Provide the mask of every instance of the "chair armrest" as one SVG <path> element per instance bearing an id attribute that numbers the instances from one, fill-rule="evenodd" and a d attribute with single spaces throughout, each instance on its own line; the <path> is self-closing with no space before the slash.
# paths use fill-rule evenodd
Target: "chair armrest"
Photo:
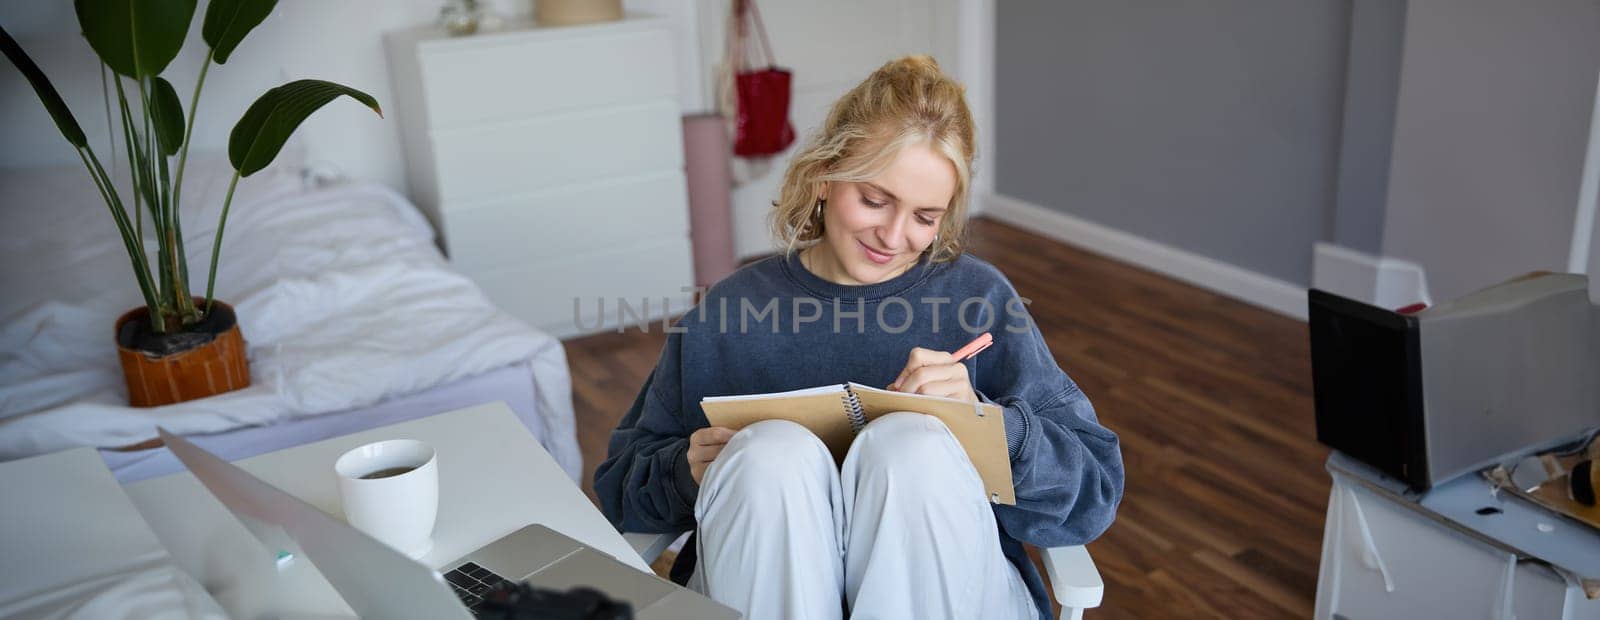
<path id="1" fill-rule="evenodd" d="M 623 537 L 634 550 L 639 554 L 646 564 L 654 563 L 669 546 L 681 536 L 682 532 L 674 533 L 652 534 L 624 532 Z"/>
<path id="2" fill-rule="evenodd" d="M 1101 605 L 1104 591 L 1103 581 L 1085 546 L 1069 546 L 1043 549 L 1041 555 L 1057 603 L 1064 608 L 1086 609 Z"/>

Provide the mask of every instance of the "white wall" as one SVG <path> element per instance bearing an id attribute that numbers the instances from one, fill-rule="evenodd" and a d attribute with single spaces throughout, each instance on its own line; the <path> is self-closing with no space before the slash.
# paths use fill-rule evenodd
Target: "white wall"
<path id="1" fill-rule="evenodd" d="M 382 33 L 433 21 L 441 0 L 282 0 L 275 11 L 237 50 L 229 64 L 210 68 L 195 127 L 195 149 L 223 150 L 233 124 L 260 92 L 290 79 L 313 78 L 337 81 L 365 91 L 390 108 L 395 102 L 383 50 Z M 957 72 L 956 0 L 829 0 L 803 3 L 768 0 L 761 4 L 778 60 L 797 74 L 791 116 L 802 139 L 820 123 L 830 103 L 887 59 L 905 53 L 932 53 L 950 73 Z M 108 139 L 97 59 L 79 35 L 71 2 L 0 3 L 0 20 L 51 77 L 89 135 Z M 403 192 L 407 189 L 398 124 L 345 101 L 330 105 L 309 119 L 295 136 L 310 164 L 329 167 L 353 177 L 379 180 Z M 686 115 L 714 111 L 715 66 L 723 59 L 727 0 L 625 0 L 626 10 L 666 15 L 677 27 L 680 98 Z M 8 137 L 0 152 L 0 167 L 76 162 L 76 158 L 17 71 L 0 69 L 0 131 Z M 765 219 L 788 157 L 788 151 L 772 159 L 769 168 L 740 166 L 746 180 L 734 192 L 736 250 L 741 257 L 772 251 Z M 188 45 L 165 73 L 186 105 L 205 50 L 197 31 L 206 7 L 198 7 Z M 494 0 L 488 5 L 507 17 L 530 14 L 533 4 L 526 0 Z"/>
<path id="2" fill-rule="evenodd" d="M 434 21 L 443 0 L 283 0 L 266 20 L 246 38 L 227 64 L 210 68 L 196 119 L 194 148 L 222 151 L 234 124 L 253 100 L 267 89 L 293 79 L 316 78 L 344 83 L 373 95 L 388 110 L 395 104 L 382 42 L 382 33 Z M 50 77 L 96 145 L 102 161 L 108 159 L 106 119 L 98 61 L 80 35 L 71 1 L 0 3 L 0 21 Z M 295 136 L 311 165 L 327 166 L 354 177 L 378 180 L 404 192 L 406 184 L 398 125 L 393 118 L 381 119 L 353 101 L 339 101 L 311 116 Z M 55 163 L 76 163 L 77 159 L 19 73 L 6 65 L 0 71 L 0 134 L 8 137 L 0 148 L 0 166 L 11 167 Z M 666 14 L 680 27 L 679 77 L 685 110 L 706 109 L 698 62 L 695 4 L 681 0 L 628 0 L 626 10 Z M 203 20 L 205 2 L 199 3 L 186 47 L 163 75 L 177 88 L 186 109 L 206 49 L 198 31 Z M 485 0 L 489 7 L 503 16 L 529 15 L 534 4 L 526 0 Z"/>
<path id="3" fill-rule="evenodd" d="M 432 18 L 439 3 L 425 0 L 386 2 L 318 2 L 292 0 L 279 3 L 273 14 L 245 39 L 227 64 L 210 68 L 196 119 L 193 144 L 196 149 L 223 149 L 234 123 L 253 100 L 270 87 L 292 79 L 315 78 L 341 82 L 374 95 L 385 107 L 393 104 L 379 33 Z M 97 60 L 79 35 L 71 2 L 7 3 L 0 7 L 0 19 L 52 79 L 90 135 L 107 136 Z M 309 119 L 296 134 L 312 161 L 334 165 L 353 176 L 376 179 L 400 189 L 404 187 L 398 132 L 392 120 L 379 119 L 361 106 L 345 101 L 330 105 Z M 76 161 L 73 154 L 18 75 L 9 69 L 1 72 L 6 132 L 13 137 L 0 155 L 0 165 L 14 166 L 47 161 Z M 163 75 L 176 87 L 186 108 L 206 49 L 198 32 L 204 13 L 203 3 L 197 10 L 185 49 Z M 105 146 L 96 150 L 106 159 Z"/>

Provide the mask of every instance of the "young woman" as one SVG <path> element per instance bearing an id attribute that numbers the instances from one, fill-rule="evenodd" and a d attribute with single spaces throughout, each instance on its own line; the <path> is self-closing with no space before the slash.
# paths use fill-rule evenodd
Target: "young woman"
<path id="1" fill-rule="evenodd" d="M 610 440 L 608 458 L 597 470 L 594 485 L 608 519 L 627 532 L 697 532 L 673 568 L 673 577 L 752 617 L 1048 618 L 1049 598 L 1022 546 L 1081 545 L 1109 527 L 1124 486 L 1118 437 L 1100 425 L 1086 396 L 1058 366 L 1012 285 L 991 265 L 961 253 L 974 148 L 973 126 L 961 86 L 945 76 L 931 58 L 919 55 L 888 62 L 836 103 L 818 133 L 793 157 L 772 216 L 782 253 L 745 267 L 714 286 L 669 336 L 657 365 Z M 817 437 L 793 422 L 766 420 L 737 432 L 710 426 L 698 403 L 703 397 L 780 391 L 847 382 L 1002 405 L 1017 505 L 990 504 L 973 465 L 942 421 L 908 411 L 878 417 L 857 434 L 841 467 Z M 995 343 L 981 355 L 957 362 L 950 353 L 985 331 Z"/>

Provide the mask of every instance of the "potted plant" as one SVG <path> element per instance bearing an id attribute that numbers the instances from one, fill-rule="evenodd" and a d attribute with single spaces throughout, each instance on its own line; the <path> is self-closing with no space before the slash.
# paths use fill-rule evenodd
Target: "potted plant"
<path id="1" fill-rule="evenodd" d="M 160 75 L 183 47 L 196 9 L 196 0 L 75 0 L 75 10 L 83 35 L 109 73 L 114 89 L 107 89 L 108 106 L 120 112 L 120 127 L 131 177 L 131 194 L 125 198 L 90 145 L 76 119 L 48 79 L 4 28 L 0 26 L 0 50 L 25 76 L 67 141 L 74 147 L 107 208 L 125 246 L 144 305 L 123 315 L 115 324 L 115 336 L 132 406 L 155 406 L 213 395 L 250 385 L 244 343 L 233 309 L 212 297 L 224 228 L 237 182 L 270 165 L 296 128 L 317 109 L 341 96 L 349 96 L 382 115 L 378 102 L 367 94 L 337 83 L 301 79 L 270 89 L 248 107 L 229 135 L 228 158 L 235 171 L 228 188 L 214 239 L 204 296 L 191 290 L 180 216 L 182 182 L 199 95 L 211 64 L 224 64 L 244 37 L 272 11 L 277 0 L 210 0 L 200 32 L 209 51 L 196 81 L 186 117 L 175 88 Z M 153 257 L 144 238 L 146 224 L 155 236 Z"/>

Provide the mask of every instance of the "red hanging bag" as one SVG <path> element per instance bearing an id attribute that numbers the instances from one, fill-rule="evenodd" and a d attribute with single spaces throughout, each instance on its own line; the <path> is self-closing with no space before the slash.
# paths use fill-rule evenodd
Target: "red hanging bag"
<path id="1" fill-rule="evenodd" d="M 754 0 L 733 0 L 733 16 L 729 50 L 734 76 L 736 103 L 734 153 L 742 157 L 760 157 L 778 154 L 795 140 L 795 132 L 788 118 L 791 93 L 792 71 L 777 66 L 769 41 Z M 751 32 L 759 39 L 759 47 L 752 49 Z M 751 63 L 750 56 L 757 53 L 762 56 Z"/>

